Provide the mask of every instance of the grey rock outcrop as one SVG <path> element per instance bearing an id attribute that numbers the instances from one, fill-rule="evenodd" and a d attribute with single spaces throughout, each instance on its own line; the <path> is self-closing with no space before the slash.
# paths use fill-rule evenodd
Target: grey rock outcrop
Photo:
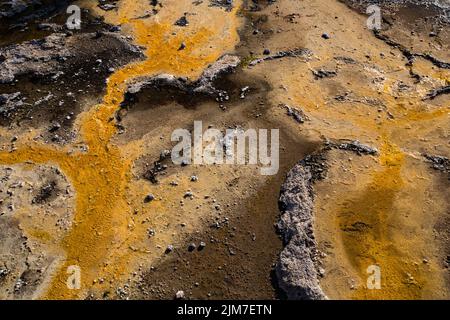
<path id="1" fill-rule="evenodd" d="M 168 74 L 162 74 L 150 77 L 144 77 L 138 79 L 128 86 L 125 98 L 125 100 L 128 100 L 145 88 L 158 87 L 156 88 L 165 87 L 169 87 L 181 92 L 212 96 L 213 96 L 221 92 L 214 87 L 213 82 L 221 75 L 232 72 L 240 64 L 240 58 L 233 55 L 224 55 L 218 60 L 206 69 L 198 80 L 192 82 L 185 78 L 176 77 Z"/>
<path id="2" fill-rule="evenodd" d="M 5 117 L 7 117 L 12 113 L 18 108 L 22 107 L 24 104 L 24 102 L 20 92 L 14 92 L 16 93 L 6 94 L 0 94 L 0 116 Z"/>
<path id="3" fill-rule="evenodd" d="M 319 274 L 317 270 L 317 247 L 313 232 L 313 201 L 314 199 L 312 187 L 313 182 L 318 176 L 315 167 L 309 164 L 313 162 L 321 161 L 323 160 L 310 156 L 300 162 L 288 173 L 287 178 L 282 187 L 279 202 L 280 209 L 282 213 L 278 228 L 283 237 L 285 247 L 281 254 L 276 267 L 276 274 L 279 286 L 285 293 L 288 299 L 314 300 L 327 299 L 320 286 L 318 278 Z"/>
<path id="4" fill-rule="evenodd" d="M 322 273 L 320 265 L 320 259 L 314 234 L 314 182 L 325 179 L 328 171 L 327 154 L 332 149 L 352 152 L 360 156 L 378 155 L 377 149 L 357 141 L 347 140 L 338 140 L 336 141 L 325 141 L 323 148 L 316 153 L 309 155 L 299 162 L 290 170 L 281 188 L 279 202 L 279 207 L 281 214 L 278 229 L 282 236 L 285 247 L 281 253 L 275 270 L 279 288 L 283 290 L 288 299 L 315 300 L 328 299 L 320 287 L 319 278 Z M 442 163 L 440 157 L 437 162 Z"/>
<path id="5" fill-rule="evenodd" d="M 79 59 L 85 55 L 87 43 L 92 43 L 93 34 L 80 34 L 69 37 L 63 33 L 55 33 L 43 39 L 30 41 L 15 45 L 8 46 L 0 49 L 0 83 L 10 83 L 14 81 L 16 77 L 23 75 L 31 74 L 37 76 L 44 76 L 58 72 L 68 67 L 67 62 L 70 58 Z M 102 42 L 106 45 L 104 49 L 119 49 L 123 52 L 128 52 L 132 56 L 138 57 L 142 55 L 141 51 L 136 47 L 130 44 L 128 40 L 124 37 L 114 33 L 104 33 L 105 40 Z M 101 50 L 101 45 L 98 45 L 90 50 L 92 51 Z"/>

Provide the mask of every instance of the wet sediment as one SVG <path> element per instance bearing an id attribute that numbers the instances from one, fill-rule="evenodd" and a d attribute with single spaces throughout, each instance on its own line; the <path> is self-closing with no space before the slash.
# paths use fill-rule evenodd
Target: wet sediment
<path id="1" fill-rule="evenodd" d="M 52 41 L 40 40 L 1 48 L 2 80 L 0 102 L 3 150 L 0 154 L 1 167 L 39 166 L 51 164 L 59 168 L 61 180 L 45 179 L 46 183 L 33 188 L 32 206 L 64 201 L 71 206 L 73 227 L 57 236 L 27 226 L 25 214 L 20 220 L 2 216 L 2 226 L 11 231 L 19 224 L 26 226 L 22 234 L 11 234 L 14 243 L 44 243 L 55 252 L 42 264 L 48 267 L 44 276 L 0 267 L 1 281 L 28 283 L 15 297 L 82 298 L 171 298 L 181 288 L 189 298 L 272 298 L 284 296 L 294 299 L 345 298 L 416 298 L 432 296 L 429 292 L 446 293 L 441 277 L 445 264 L 441 252 L 415 267 L 421 250 L 433 252 L 442 245 L 448 253 L 445 213 L 440 194 L 435 192 L 438 185 L 448 186 L 434 174 L 448 173 L 448 149 L 445 145 L 448 83 L 445 29 L 440 9 L 430 6 L 429 17 L 415 26 L 416 36 L 399 38 L 395 31 L 404 31 L 406 5 L 385 6 L 384 29 L 376 33 L 364 30 L 364 18 L 333 1 L 336 18 L 329 20 L 329 8 L 322 3 L 287 1 L 250 1 L 241 6 L 240 1 L 215 1 L 188 4 L 152 2 L 146 5 L 127 1 L 117 4 L 86 4 L 94 17 L 91 32 L 52 34 Z M 259 177 L 252 168 L 192 166 L 179 168 L 160 156 L 174 145 L 169 138 L 173 128 L 191 129 L 193 121 L 200 119 L 222 131 L 228 128 L 281 128 L 282 150 L 279 174 L 267 180 Z M 426 224 L 401 198 L 407 196 L 424 189 L 436 203 L 430 211 L 435 225 Z M 386 291 L 373 294 L 363 286 L 367 263 L 381 263 L 389 280 Z M 75 262 L 88 271 L 81 291 L 68 291 L 64 286 L 65 268 Z M 350 179 L 361 181 L 345 194 L 338 193 L 348 185 L 335 174 L 350 163 Z M 39 62 L 31 58 L 52 42 L 54 52 Z M 68 180 L 75 190 L 69 190 L 67 198 L 61 197 L 63 180 Z M 428 39 L 429 51 L 419 43 L 407 44 L 404 39 Z M 278 228 L 285 246 L 284 251 L 273 227 L 282 211 Z M 409 224 L 393 216 L 406 216 L 411 210 L 414 220 Z M 434 229 L 439 232 L 439 241 L 425 240 Z M 9 64 L 21 54 L 30 51 L 24 62 Z M 429 282 L 423 277 L 425 268 L 436 276 Z M 419 237 L 408 237 L 407 232 L 423 228 Z M 59 21 L 64 15 L 57 15 L 38 18 Z M 415 207 L 420 208 L 427 200 L 418 196 Z M 352 278 L 351 290 L 342 279 Z M 319 28 L 315 19 L 329 22 Z M 213 11 L 216 19 L 203 22 Z M 29 36 L 40 38 L 47 33 L 36 33 Z M 336 270 L 346 275 L 340 278 L 332 272 Z M 188 250 L 203 243 L 202 250 Z M 411 264 L 403 267 L 398 257 Z M 81 105 L 81 95 L 90 97 Z M 5 37 L 5 44 L 16 40 Z"/>

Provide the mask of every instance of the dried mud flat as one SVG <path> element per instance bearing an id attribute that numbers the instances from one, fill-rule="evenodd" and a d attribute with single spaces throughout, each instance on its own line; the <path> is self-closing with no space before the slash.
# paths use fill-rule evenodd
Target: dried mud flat
<path id="1" fill-rule="evenodd" d="M 449 267 L 450 117 L 449 99 L 450 61 L 447 2 L 379 2 L 383 15 L 382 30 L 373 32 L 366 27 L 365 2 L 345 1 L 254 0 L 250 1 L 93 1 L 22 1 L 23 6 L 0 5 L 0 78 L 0 299 L 171 299 L 182 290 L 186 299 L 450 299 Z M 260 176 L 258 166 L 218 165 L 174 165 L 166 153 L 175 144 L 169 140 L 174 129 L 192 129 L 196 120 L 222 131 L 229 128 L 280 129 L 280 168 L 276 176 Z M 82 7 L 82 30 L 68 31 L 64 25 L 69 2 Z M 382 289 L 372 290 L 367 287 L 368 266 L 380 266 Z M 67 288 L 67 268 L 76 265 L 81 269 L 81 289 Z"/>

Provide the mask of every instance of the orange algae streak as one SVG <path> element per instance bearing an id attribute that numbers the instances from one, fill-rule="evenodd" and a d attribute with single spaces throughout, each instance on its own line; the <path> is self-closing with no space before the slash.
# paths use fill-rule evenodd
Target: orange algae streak
<path id="1" fill-rule="evenodd" d="M 82 281 L 84 285 L 91 284 L 101 267 L 99 263 L 106 255 L 114 240 L 120 239 L 122 222 L 120 217 L 125 215 L 129 210 L 122 198 L 126 184 L 129 180 L 128 172 L 131 164 L 120 157 L 118 149 L 109 147 L 102 153 L 71 154 L 63 150 L 60 151 L 38 146 L 23 146 L 17 151 L 10 153 L 0 153 L 0 164 L 13 164 L 27 162 L 32 162 L 36 164 L 48 163 L 57 165 L 67 176 L 76 191 L 76 213 L 71 231 L 60 245 L 65 251 L 66 259 L 64 264 L 56 275 L 45 297 L 50 299 L 63 298 L 76 298 L 79 292 L 75 290 L 68 290 L 66 283 L 68 275 L 66 274 L 67 266 L 76 265 L 80 267 L 82 274 Z"/>
<path id="2" fill-rule="evenodd" d="M 396 222 L 396 211 L 394 205 L 395 200 L 404 184 L 401 172 L 404 161 L 404 153 L 384 136 L 379 160 L 382 167 L 381 171 L 373 173 L 372 180 L 362 193 L 353 198 L 344 200 L 340 205 L 337 218 L 345 250 L 350 263 L 359 275 L 363 283 L 351 296 L 355 299 L 416 299 L 421 297 L 421 285 L 424 281 L 423 277 L 407 267 L 404 262 L 406 256 L 396 246 L 389 229 L 391 224 Z M 378 265 L 381 270 L 381 290 L 368 289 L 365 282 L 368 277 L 367 268 L 372 265 Z M 409 272 L 415 274 L 415 282 L 407 283 L 406 276 Z"/>
<path id="3" fill-rule="evenodd" d="M 0 164 L 16 164 L 26 162 L 37 164 L 49 163 L 57 165 L 69 179 L 76 192 L 76 210 L 72 229 L 60 245 L 65 251 L 65 258 L 50 283 L 44 296 L 48 299 L 71 299 L 83 296 L 95 280 L 106 273 L 116 275 L 123 274 L 126 266 L 119 265 L 109 266 L 107 261 L 112 251 L 124 245 L 127 235 L 127 217 L 132 211 L 125 198 L 126 189 L 131 179 L 131 168 L 133 159 L 126 159 L 119 148 L 109 142 L 116 132 L 114 114 L 123 100 L 128 82 L 136 78 L 164 73 L 192 78 L 198 78 L 204 69 L 227 51 L 232 50 L 239 40 L 237 33 L 238 24 L 236 15 L 237 8 L 226 14 L 227 18 L 217 21 L 226 21 L 228 33 L 226 37 L 219 35 L 225 27 L 216 24 L 208 28 L 200 24 L 194 29 L 177 30 L 177 35 L 173 34 L 173 22 L 162 22 L 134 19 L 128 16 L 136 13 L 136 1 L 124 1 L 120 3 L 120 22 L 128 24 L 137 44 L 146 48 L 144 61 L 131 63 L 112 74 L 107 81 L 106 93 L 101 103 L 82 115 L 80 123 L 82 139 L 87 144 L 87 152 L 71 152 L 69 148 L 60 149 L 31 142 L 27 145 L 21 145 L 16 151 L 0 153 Z M 70 290 L 67 286 L 67 268 L 73 264 L 81 269 L 81 290 Z M 124 250 L 113 253 L 119 256 L 126 256 Z M 206 12 L 212 11 L 217 12 L 218 8 L 205 8 Z M 179 50 L 182 41 L 187 47 L 183 50 Z"/>

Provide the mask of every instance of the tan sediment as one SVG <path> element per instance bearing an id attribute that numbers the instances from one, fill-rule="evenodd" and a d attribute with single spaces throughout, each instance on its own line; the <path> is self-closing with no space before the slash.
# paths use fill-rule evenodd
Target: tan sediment
<path id="1" fill-rule="evenodd" d="M 342 155 L 337 151 L 330 152 L 329 163 L 331 167 L 329 178 L 316 184 L 316 235 L 320 248 L 328 253 L 324 261 L 325 276 L 320 280 L 325 292 L 331 299 L 397 299 L 442 298 L 449 296 L 441 252 L 447 248 L 433 235 L 436 221 L 447 213 L 445 190 L 441 194 L 434 188 L 440 188 L 439 176 L 424 163 L 421 153 L 433 153 L 449 156 L 448 136 L 450 109 L 445 97 L 432 102 L 421 100 L 431 87 L 447 85 L 448 70 L 440 70 L 419 58 L 412 68 L 425 78 L 419 83 L 414 83 L 402 54 L 374 37 L 371 31 L 366 28 L 366 17 L 358 14 L 337 1 L 283 1 L 278 3 L 278 15 L 270 18 L 272 29 L 282 28 L 285 32 L 270 36 L 264 45 L 273 51 L 289 49 L 287 43 L 294 47 L 306 47 L 314 53 L 308 62 L 288 58 L 256 65 L 254 73 L 266 74 L 274 88 L 272 95 L 275 104 L 284 103 L 301 109 L 311 119 L 297 129 L 299 134 L 335 139 L 357 139 L 380 150 L 379 156 L 365 159 L 349 152 Z M 365 271 L 372 263 L 381 267 L 382 290 L 368 290 L 366 283 L 369 274 Z M 310 71 L 321 68 L 338 71 L 335 77 L 315 80 Z M 294 12 L 302 12 L 294 25 L 281 22 L 283 17 Z M 356 222 L 364 222 L 368 227 L 362 232 L 346 231 Z M 334 97 L 349 91 L 354 100 L 338 101 Z M 356 63 L 350 64 L 339 62 L 335 57 L 351 57 Z M 401 81 L 410 87 L 404 93 L 396 88 Z M 323 31 L 331 35 L 329 41 L 321 38 Z M 374 99 L 368 102 L 361 98 Z"/>
<path id="2" fill-rule="evenodd" d="M 421 157 L 423 151 L 449 156 L 448 140 L 449 106 L 443 98 L 432 102 L 421 100 L 431 87 L 449 83 L 448 70 L 435 69 L 429 62 L 417 58 L 412 70 L 427 77 L 423 83 L 414 84 L 401 54 L 374 37 L 365 27 L 365 18 L 334 1 L 296 1 L 282 0 L 277 2 L 279 14 L 273 16 L 274 8 L 269 6 L 263 13 L 269 16 L 269 28 L 282 28 L 284 32 L 272 34 L 263 45 L 273 51 L 304 47 L 311 49 L 315 56 L 307 63 L 294 59 L 266 62 L 245 71 L 247 75 L 264 77 L 274 89 L 270 94 L 271 106 L 286 103 L 302 109 L 311 120 L 300 126 L 285 115 L 285 110 L 275 107 L 268 110 L 267 115 L 299 139 L 317 137 L 356 139 L 379 149 L 379 157 L 361 157 L 348 153 L 330 152 L 330 178 L 316 185 L 316 233 L 320 245 L 332 244 L 324 265 L 326 273 L 321 281 L 325 292 L 330 298 L 387 299 L 446 298 L 448 293 L 439 259 L 440 242 L 433 237 L 434 223 L 446 210 L 446 196 L 438 191 L 441 186 Z M 117 11 L 104 12 L 90 5 L 92 9 L 112 24 L 122 23 L 122 30 L 133 36 L 136 44 L 146 47 L 147 60 L 125 66 L 110 76 L 104 102 L 81 115 L 76 124 L 81 133 L 79 143 L 85 143 L 89 150 L 82 152 L 70 146 L 61 150 L 32 142 L 31 135 L 21 137 L 15 152 L 0 154 L 0 164 L 24 163 L 49 163 L 60 167 L 76 190 L 76 212 L 73 229 L 61 243 L 67 257 L 56 273 L 45 298 L 83 298 L 93 281 L 103 277 L 118 283 L 132 270 L 139 258 L 148 258 L 148 250 L 144 245 L 134 247 L 147 226 L 135 223 L 130 229 L 130 217 L 136 208 L 166 223 L 168 214 L 175 214 L 176 208 L 167 209 L 179 200 L 161 186 L 153 186 L 133 178 L 133 161 L 140 156 L 146 144 L 143 139 L 116 145 L 113 115 L 122 99 L 127 82 L 135 78 L 164 72 L 196 79 L 207 66 L 225 52 L 232 50 L 238 41 L 236 9 L 230 13 L 205 5 L 195 8 L 197 15 L 187 16 L 191 23 L 188 28 L 174 27 L 173 23 L 193 5 L 168 0 L 158 15 L 143 19 L 138 18 L 148 9 L 147 2 L 122 1 Z M 69 291 L 66 287 L 66 267 L 73 263 L 82 268 L 82 291 Z M 373 264 L 381 266 L 382 290 L 366 289 L 367 267 Z M 333 97 L 345 91 L 351 91 L 357 97 L 377 98 L 382 102 L 380 106 L 351 101 L 336 102 Z M 315 80 L 311 75 L 311 69 L 338 67 L 337 78 Z M 142 203 L 143 195 L 149 193 L 164 194 L 164 198 L 144 207 Z M 199 189 L 210 191 L 213 184 L 224 179 L 221 175 L 199 183 Z M 302 13 L 298 24 L 290 24 L 283 20 L 283 16 L 294 12 Z M 337 64 L 335 56 L 349 56 L 358 62 L 354 65 Z M 352 225 L 361 222 L 368 226 L 362 233 L 348 232 Z M 400 80 L 412 86 L 409 92 L 399 93 L 395 88 Z M 302 153 L 288 148 L 284 151 L 294 158 Z M 326 41 L 320 37 L 322 32 L 331 32 L 331 39 Z M 34 236 L 47 239 L 46 234 L 36 229 Z M 378 75 L 386 78 L 380 83 L 372 82 Z M 187 45 L 185 50 L 178 51 L 181 41 Z M 186 189 L 190 186 L 184 180 L 179 189 Z M 263 51 L 259 42 L 254 51 Z M 97 283 L 96 288 L 107 287 Z M 161 128 L 167 136 L 167 128 Z"/>
<path id="3" fill-rule="evenodd" d="M 429 179 L 416 179 L 417 175 L 427 169 L 418 170 L 409 163 L 405 165 L 405 157 L 420 158 L 420 153 L 427 149 L 421 142 L 426 135 L 428 141 L 434 141 L 445 150 L 444 141 L 429 136 L 429 132 L 435 128 L 448 128 L 449 106 L 444 104 L 438 107 L 427 105 L 421 99 L 423 92 L 420 87 L 395 100 L 394 84 L 401 79 L 406 81 L 400 73 L 398 78 L 395 73 L 387 75 L 382 88 L 376 90 L 372 84 L 360 85 L 358 78 L 343 77 L 341 81 L 348 81 L 346 89 L 361 97 L 375 97 L 381 100 L 394 119 L 383 116 L 374 117 L 370 108 L 362 108 L 351 102 L 339 104 L 326 100 L 297 98 L 296 102 L 316 118 L 325 118 L 334 125 L 320 130 L 326 136 L 361 139 L 377 147 L 380 152 L 377 165 L 365 170 L 355 168 L 349 165 L 347 170 L 357 177 L 367 171 L 366 179 L 351 187 L 343 186 L 345 190 L 340 193 L 338 186 L 347 182 L 336 175 L 317 187 L 317 230 L 319 242 L 332 244 L 331 255 L 325 262 L 327 275 L 323 281 L 327 294 L 332 298 L 373 299 L 405 299 L 438 298 L 448 296 L 448 289 L 436 253 L 441 244 L 432 237 L 433 225 L 441 207 L 443 215 L 446 209 L 441 196 L 436 207 L 430 208 L 428 213 L 422 196 L 414 197 L 410 192 L 429 192 Z M 355 40 L 354 46 L 358 47 L 360 41 L 364 42 L 365 50 L 374 53 L 388 48 L 376 48 L 383 45 L 372 37 L 369 30 L 362 31 L 364 20 L 343 6 L 333 4 L 333 12 L 340 17 L 348 16 L 348 28 L 367 36 Z M 366 280 L 369 276 L 366 269 L 371 265 L 377 265 L 381 267 L 382 290 L 367 289 Z M 445 84 L 447 71 L 436 71 L 427 64 L 420 64 L 420 73 Z M 372 64 L 381 69 L 393 69 L 392 62 L 374 58 Z M 326 45 L 318 50 L 340 50 L 338 42 Z M 330 163 L 346 168 L 346 164 L 331 156 Z M 363 225 L 363 230 L 349 231 L 355 223 Z M 423 263 L 424 255 L 428 257 L 428 266 Z M 327 87 L 338 81 L 328 80 Z M 325 184 L 333 185 L 333 189 L 325 188 Z M 423 217 L 419 215 L 420 210 L 424 210 Z M 413 235 L 411 229 L 419 233 Z M 324 94 L 317 92 L 319 98 Z M 397 66 L 403 63 L 397 60 Z M 349 158 L 356 158 L 350 154 Z"/>

